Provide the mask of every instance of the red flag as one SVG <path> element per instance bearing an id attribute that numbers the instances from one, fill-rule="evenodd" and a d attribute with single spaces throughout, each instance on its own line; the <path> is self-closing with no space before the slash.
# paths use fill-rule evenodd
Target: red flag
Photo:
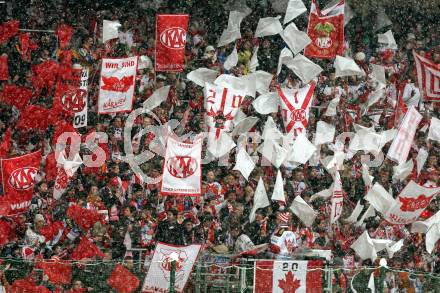
<path id="1" fill-rule="evenodd" d="M 155 64 L 156 71 L 182 72 L 184 68 L 184 63 L 187 27 L 189 18 L 189 15 L 157 15 L 156 20 L 156 66 Z"/>
<path id="2" fill-rule="evenodd" d="M 53 111 L 59 116 L 64 116 L 73 117 L 77 113 L 81 112 L 85 108 L 87 100 L 87 90 L 81 89 L 79 87 L 73 86 L 66 84 L 58 83 L 54 97 L 53 106 Z"/>
<path id="3" fill-rule="evenodd" d="M 2 44 L 8 41 L 18 33 L 20 22 L 17 20 L 11 20 L 0 25 L 0 44 Z"/>
<path id="4" fill-rule="evenodd" d="M 79 137 L 80 137 L 80 135 L 72 125 L 72 124 L 65 122 L 67 121 L 61 120 L 59 121 L 57 121 L 55 125 L 55 129 L 52 142 L 54 144 L 56 144 L 59 137 L 61 135 L 66 132 L 72 132 Z M 67 150 L 66 151 L 66 156 L 70 155 L 69 154 Z M 68 142 L 67 142 L 68 145 L 72 144 Z"/>
<path id="5" fill-rule="evenodd" d="M 50 282 L 54 284 L 69 284 L 71 283 L 72 273 L 72 269 L 71 264 L 65 262 L 55 261 L 51 261 L 46 261 L 38 263 L 38 267 L 42 269 L 43 269 L 45 275 L 47 275 Z"/>
<path id="6" fill-rule="evenodd" d="M 14 229 L 12 228 L 10 223 L 7 221 L 0 219 L 0 235 L 2 235 L 2 237 L 0 237 L 0 247 L 1 247 L 9 243 L 10 240 L 11 242 L 12 234 L 14 233 Z"/>
<path id="7" fill-rule="evenodd" d="M 129 293 L 135 291 L 139 286 L 139 282 L 138 278 L 122 265 L 121 264 L 117 264 L 112 272 L 112 273 L 107 281 L 108 285 L 109 285 L 117 291 L 123 293 Z"/>
<path id="8" fill-rule="evenodd" d="M 59 231 L 64 229 L 64 225 L 63 222 L 59 221 L 46 225 L 40 229 L 39 234 L 40 234 L 45 237 L 46 242 L 49 241 L 50 241 L 61 232 Z"/>
<path id="9" fill-rule="evenodd" d="M 9 79 L 8 61 L 8 56 L 5 54 L 4 54 L 0 56 L 0 80 L 4 81 Z"/>
<path id="10" fill-rule="evenodd" d="M 100 251 L 98 247 L 88 240 L 86 237 L 82 237 L 79 244 L 73 252 L 71 258 L 74 260 L 80 260 L 88 258 L 100 257 L 104 257 L 104 254 Z"/>
<path id="11" fill-rule="evenodd" d="M 35 184 L 35 177 L 40 170 L 41 154 L 40 150 L 29 154 L 18 157 L 1 160 L 2 178 L 4 193 L 5 194 L 0 202 L 0 206 L 6 207 L 4 210 L 8 210 L 9 216 L 27 211 L 31 203 L 33 192 L 33 188 Z M 1 207 L 0 207 L 0 214 L 2 209 Z"/>
<path id="12" fill-rule="evenodd" d="M 4 136 L 3 141 L 0 145 L 0 158 L 6 158 L 7 155 L 10 147 L 11 137 L 11 130 L 9 127 L 6 131 Z"/>
<path id="13" fill-rule="evenodd" d="M 33 105 L 29 105 L 21 111 L 20 118 L 16 126 L 18 128 L 24 130 L 29 129 L 46 130 L 49 126 L 53 124 L 54 119 L 50 110 L 39 106 Z"/>
<path id="14" fill-rule="evenodd" d="M 90 229 L 95 223 L 101 220 L 101 216 L 96 210 L 92 210 L 83 208 L 76 205 L 73 205 L 68 208 L 67 212 L 67 216 L 73 220 L 79 227 L 86 231 Z"/>
<path id="15" fill-rule="evenodd" d="M 45 287 L 43 286 L 38 286 L 36 285 L 34 280 L 30 278 L 25 278 L 27 279 L 20 279 L 15 281 L 12 285 L 12 287 L 11 292 L 16 293 L 51 293 L 51 291 Z"/>
<path id="16" fill-rule="evenodd" d="M 11 84 L 6 84 L 4 87 L 0 97 L 0 101 L 7 104 L 15 106 L 15 107 L 21 111 L 24 109 L 29 102 L 33 95 L 32 90 L 25 87 L 18 86 Z"/>
<path id="17" fill-rule="evenodd" d="M 304 55 L 308 57 L 320 58 L 324 59 L 333 58 L 337 55 L 343 55 L 344 51 L 344 10 L 345 2 L 342 0 L 335 6 L 331 10 L 324 13 L 320 11 L 315 2 L 315 0 L 312 0 L 311 8 L 309 18 L 307 33 L 312 41 L 304 50 Z"/>
<path id="18" fill-rule="evenodd" d="M 51 152 L 46 156 L 45 173 L 47 182 L 48 182 L 55 179 L 57 175 L 57 163 L 55 157 L 55 152 Z"/>
<path id="19" fill-rule="evenodd" d="M 58 38 L 60 44 L 60 48 L 62 49 L 66 49 L 65 48 L 69 43 L 73 33 L 73 28 L 70 26 L 66 24 L 62 24 L 57 27 L 56 34 Z"/>
<path id="20" fill-rule="evenodd" d="M 55 84 L 57 77 L 58 77 L 59 67 L 58 63 L 53 60 L 48 60 L 39 64 L 32 66 L 33 77 L 32 78 L 32 83 L 38 93 L 42 88 L 46 87 L 47 89 L 51 89 Z"/>
<path id="21" fill-rule="evenodd" d="M 19 36 L 19 40 L 20 46 L 21 47 L 17 48 L 21 56 L 24 61 L 30 62 L 31 58 L 31 55 L 30 55 L 32 51 L 37 49 L 38 45 L 34 42 L 30 40 L 30 33 L 20 33 Z"/>

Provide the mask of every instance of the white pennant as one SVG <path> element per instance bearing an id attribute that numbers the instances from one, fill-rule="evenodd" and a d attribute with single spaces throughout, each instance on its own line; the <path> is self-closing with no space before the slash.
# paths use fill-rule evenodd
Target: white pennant
<path id="1" fill-rule="evenodd" d="M 268 139 L 269 140 L 265 140 L 263 144 L 259 147 L 258 151 L 269 161 L 277 168 L 279 168 L 286 158 L 288 152 L 276 142 L 274 140 Z"/>
<path id="2" fill-rule="evenodd" d="M 257 46 L 254 50 L 249 64 L 250 72 L 254 73 L 259 65 L 258 60 L 258 51 L 259 47 Z"/>
<path id="3" fill-rule="evenodd" d="M 219 158 L 226 154 L 236 146 L 234 142 L 230 136 L 222 130 L 217 140 L 215 133 L 212 133 L 212 132 L 208 134 L 208 145 L 207 149 L 214 157 Z"/>
<path id="4" fill-rule="evenodd" d="M 236 46 L 234 46 L 234 48 L 230 55 L 226 58 L 226 60 L 224 64 L 224 68 L 227 70 L 229 70 L 237 65 L 238 61 L 238 55 Z"/>
<path id="5" fill-rule="evenodd" d="M 289 0 L 285 14 L 284 20 L 283 23 L 286 24 L 294 19 L 303 13 L 307 11 L 307 9 L 301 0 Z"/>
<path id="6" fill-rule="evenodd" d="M 361 204 L 359 199 L 356 205 L 354 210 L 353 210 L 351 215 L 347 218 L 344 221 L 348 223 L 353 223 L 357 222 L 357 218 L 359 217 L 362 212 L 364 205 Z"/>
<path id="7" fill-rule="evenodd" d="M 409 174 L 411 174 L 412 171 L 414 167 L 414 164 L 412 159 L 411 159 L 406 162 L 397 166 L 394 166 L 393 169 L 393 175 L 392 177 L 393 181 L 404 181 Z"/>
<path id="8" fill-rule="evenodd" d="M 364 231 L 362 235 L 350 246 L 362 260 L 369 259 L 373 262 L 377 257 L 377 253 L 372 240 L 369 235 L 367 231 Z"/>
<path id="9" fill-rule="evenodd" d="M 277 75 L 279 75 L 281 71 L 282 67 L 283 64 L 290 63 L 293 61 L 293 55 L 291 51 L 286 47 L 281 50 L 279 57 L 277 69 Z"/>
<path id="10" fill-rule="evenodd" d="M 276 179 L 275 183 L 274 188 L 271 199 L 273 201 L 280 201 L 285 203 L 284 187 L 282 175 L 280 170 L 278 170 Z"/>
<path id="11" fill-rule="evenodd" d="M 333 142 L 335 134 L 335 126 L 334 126 L 323 121 L 318 121 L 316 128 L 316 131 L 314 141 L 314 145 L 319 145 L 327 143 Z"/>
<path id="12" fill-rule="evenodd" d="M 326 199 L 331 197 L 333 188 L 333 183 L 332 186 L 330 188 L 322 190 L 318 192 L 311 196 L 310 200 L 311 202 L 319 198 Z"/>
<path id="13" fill-rule="evenodd" d="M 253 205 L 253 207 L 249 216 L 249 222 L 252 223 L 255 219 L 255 212 L 260 208 L 264 208 L 270 205 L 270 203 L 268 199 L 265 187 L 262 179 L 261 176 L 259 180 L 254 194 Z"/>
<path id="14" fill-rule="evenodd" d="M 438 141 L 440 141 L 440 119 L 433 117 L 431 119 L 428 135 L 428 139 Z"/>
<path id="15" fill-rule="evenodd" d="M 290 69 L 300 78 L 303 83 L 309 83 L 311 80 L 316 78 L 323 70 L 320 66 L 316 64 L 306 57 L 300 54 L 297 54 L 292 60 L 287 62 L 286 66 Z"/>
<path id="16" fill-rule="evenodd" d="M 378 34 L 378 43 L 384 44 L 386 48 L 394 50 L 397 50 L 398 48 L 397 44 L 394 38 L 393 34 L 391 30 L 388 30 L 386 33 L 382 34 Z"/>
<path id="17" fill-rule="evenodd" d="M 374 64 L 370 64 L 372 69 L 371 76 L 375 80 L 383 85 L 386 85 L 385 68 L 384 66 Z"/>
<path id="18" fill-rule="evenodd" d="M 283 29 L 281 24 L 279 20 L 282 17 L 278 16 L 276 17 L 272 17 L 260 18 L 254 35 L 255 35 L 256 38 L 262 37 L 279 34 Z"/>
<path id="19" fill-rule="evenodd" d="M 353 59 L 347 57 L 337 56 L 336 56 L 334 64 L 335 70 L 336 68 L 335 76 L 338 77 L 357 75 L 364 76 L 365 72 L 359 67 Z"/>
<path id="20" fill-rule="evenodd" d="M 143 109 L 148 110 L 152 110 L 157 107 L 163 102 L 167 99 L 170 90 L 170 86 L 164 86 L 164 87 L 157 89 L 143 104 Z"/>
<path id="21" fill-rule="evenodd" d="M 260 114 L 266 115 L 272 113 L 278 112 L 279 102 L 278 92 L 270 92 L 268 93 L 260 95 L 257 99 L 255 99 L 252 103 L 252 105 L 256 111 Z"/>
<path id="22" fill-rule="evenodd" d="M 303 222 L 305 226 L 310 227 L 312 226 L 317 215 L 317 213 L 299 196 L 297 196 L 292 203 L 291 207 L 290 205 L 290 210 Z"/>
<path id="23" fill-rule="evenodd" d="M 251 173 L 255 167 L 255 163 L 243 147 L 239 149 L 239 150 L 236 157 L 236 164 L 233 169 L 234 170 L 238 170 L 243 176 L 247 181 L 249 179 L 248 178 Z"/>
<path id="24" fill-rule="evenodd" d="M 236 30 L 230 31 L 226 29 L 225 29 L 222 34 L 217 45 L 219 47 L 221 47 L 233 42 L 241 38 L 241 35 L 240 30 Z"/>
<path id="25" fill-rule="evenodd" d="M 428 153 L 424 148 L 420 148 L 418 152 L 418 154 L 416 158 L 417 168 L 417 174 L 420 174 L 420 172 L 425 164 L 426 161 L 428 157 Z"/>
<path id="26" fill-rule="evenodd" d="M 213 83 L 216 79 L 218 75 L 218 72 L 214 70 L 206 68 L 199 68 L 195 70 L 194 70 L 187 74 L 187 79 L 202 87 L 204 87 L 206 82 L 209 83 Z"/>
<path id="27" fill-rule="evenodd" d="M 378 183 L 376 182 L 373 186 L 368 192 L 365 198 L 377 211 L 383 214 L 384 214 L 394 205 L 395 201 L 393 197 Z"/>
<path id="28" fill-rule="evenodd" d="M 285 42 L 295 55 L 302 51 L 307 45 L 311 43 L 311 39 L 309 37 L 305 32 L 301 31 L 296 28 L 295 24 L 291 23 L 293 24 L 288 25 L 281 33 L 280 31 L 280 35 Z"/>
<path id="29" fill-rule="evenodd" d="M 103 20 L 103 31 L 102 42 L 104 43 L 109 40 L 114 39 L 119 37 L 119 31 L 118 31 L 121 26 L 120 22 L 118 21 L 113 21 Z"/>
<path id="30" fill-rule="evenodd" d="M 252 117 L 246 117 L 240 120 L 236 123 L 234 128 L 232 132 L 231 133 L 231 137 L 245 133 L 247 133 L 259 120 L 259 118 L 251 116 Z"/>
<path id="31" fill-rule="evenodd" d="M 374 272 L 372 272 L 369 279 L 367 289 L 368 287 L 371 291 L 371 293 L 375 293 L 375 289 L 374 276 Z"/>
<path id="32" fill-rule="evenodd" d="M 335 116 L 337 113 L 337 107 L 340 101 L 340 98 L 338 97 L 334 98 L 333 98 L 328 105 L 325 114 L 324 112 L 324 116 Z"/>
<path id="33" fill-rule="evenodd" d="M 288 159 L 290 161 L 298 162 L 299 163 L 304 164 L 309 160 L 316 150 L 316 146 L 311 143 L 306 137 L 307 136 L 299 134 L 293 144 L 291 154 Z"/>

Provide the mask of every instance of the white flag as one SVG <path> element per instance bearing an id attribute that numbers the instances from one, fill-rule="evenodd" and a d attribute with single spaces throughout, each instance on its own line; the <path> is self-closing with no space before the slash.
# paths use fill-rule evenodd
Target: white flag
<path id="1" fill-rule="evenodd" d="M 100 80 L 100 88 L 98 100 L 98 114 L 108 114 L 122 112 L 128 112 L 132 110 L 137 67 L 138 57 L 132 57 L 117 59 L 102 59 L 101 75 Z"/>
<path id="2" fill-rule="evenodd" d="M 387 212 L 395 202 L 394 198 L 378 183 L 376 182 L 373 186 L 368 192 L 365 198 L 377 211 L 383 214 Z"/>
<path id="3" fill-rule="evenodd" d="M 208 132 L 208 145 L 207 149 L 215 158 L 219 158 L 230 152 L 236 145 L 233 140 L 227 133 L 223 132 L 222 131 L 218 137 L 214 132 L 210 132 L 209 134 Z"/>
<path id="4" fill-rule="evenodd" d="M 256 82 L 256 91 L 261 94 L 267 93 L 269 92 L 269 88 L 273 78 L 273 75 L 270 73 L 261 70 L 255 71 L 257 72 L 251 73 L 255 76 Z"/>
<path id="5" fill-rule="evenodd" d="M 220 37 L 219 41 L 217 45 L 219 47 L 221 47 L 233 42 L 236 40 L 241 38 L 241 35 L 240 30 L 232 30 L 225 29 Z"/>
<path id="6" fill-rule="evenodd" d="M 385 10 L 382 6 L 379 6 L 379 8 L 377 12 L 375 27 L 375 31 L 377 31 L 384 27 L 392 25 L 392 23 L 388 16 L 386 15 Z"/>
<path id="7" fill-rule="evenodd" d="M 367 231 L 364 231 L 362 235 L 350 246 L 362 260 L 369 259 L 374 262 L 374 261 L 377 257 L 377 253 L 372 240 L 369 236 Z"/>
<path id="8" fill-rule="evenodd" d="M 298 162 L 296 163 L 304 164 L 310 159 L 316 150 L 316 146 L 309 141 L 306 137 L 306 136 L 301 134 L 297 136 L 293 144 L 290 156 L 288 158 L 289 161 Z"/>
<path id="9" fill-rule="evenodd" d="M 359 67 L 353 59 L 347 57 L 337 56 L 336 56 L 334 64 L 334 66 L 336 70 L 335 76 L 338 77 L 357 75 L 364 76 L 365 72 Z"/>
<path id="10" fill-rule="evenodd" d="M 280 170 L 278 170 L 276 179 L 275 183 L 274 188 L 271 199 L 273 201 L 280 201 L 285 203 L 284 185 L 282 175 Z"/>
<path id="11" fill-rule="evenodd" d="M 279 102 L 278 93 L 276 92 L 271 92 L 261 95 L 256 99 L 252 102 L 252 105 L 256 111 L 260 114 L 266 115 L 272 113 L 278 112 Z"/>
<path id="12" fill-rule="evenodd" d="M 237 65 L 238 61 L 238 55 L 236 46 L 234 46 L 234 48 L 230 55 L 226 58 L 226 60 L 224 64 L 224 68 L 227 70 L 229 70 Z"/>
<path id="13" fill-rule="evenodd" d="M 432 226 L 431 227 L 426 234 L 425 239 L 425 243 L 427 252 L 431 254 L 434 248 L 436 243 L 440 238 L 440 224 L 437 223 Z"/>
<path id="14" fill-rule="evenodd" d="M 335 126 L 334 126 L 323 121 L 318 121 L 316 128 L 316 131 L 314 141 L 314 145 L 318 145 L 333 142 L 335 134 Z"/>
<path id="15" fill-rule="evenodd" d="M 323 70 L 320 66 L 316 64 L 306 57 L 300 54 L 297 54 L 292 60 L 287 62 L 286 66 L 290 69 L 300 78 L 303 83 L 308 83 L 317 77 Z"/>
<path id="16" fill-rule="evenodd" d="M 276 141 L 269 139 L 264 141 L 264 143 L 260 146 L 258 150 L 263 156 L 265 158 L 269 161 L 277 168 L 279 168 L 286 158 L 288 152 L 285 148 L 281 147 Z"/>
<path id="17" fill-rule="evenodd" d="M 375 287 L 374 276 L 374 272 L 372 272 L 370 276 L 367 288 L 369 288 L 371 291 L 371 293 L 375 293 Z"/>
<path id="18" fill-rule="evenodd" d="M 184 289 L 189 278 L 201 248 L 201 245 L 195 244 L 187 246 L 180 246 L 168 245 L 160 242 L 156 245 L 149 269 L 144 281 L 142 288 L 142 292 L 169 292 L 170 284 L 171 261 L 175 260 L 175 292 L 184 292 Z"/>
<path id="19" fill-rule="evenodd" d="M 206 68 L 199 68 L 195 70 L 194 70 L 187 74 L 187 79 L 202 87 L 204 87 L 206 82 L 207 83 L 213 83 L 217 77 L 218 76 L 218 72 L 214 70 Z"/>
<path id="20" fill-rule="evenodd" d="M 385 86 L 387 84 L 386 82 L 385 71 L 385 67 L 380 65 L 372 64 L 370 64 L 371 68 L 372 68 L 371 77 L 377 81 L 378 82 Z"/>
<path id="21" fill-rule="evenodd" d="M 304 226 L 311 227 L 317 215 L 317 214 L 300 196 L 296 196 L 290 208 L 293 213 L 306 225 Z"/>
<path id="22" fill-rule="evenodd" d="M 387 154 L 387 157 L 399 164 L 401 164 L 405 162 L 407 158 L 415 135 L 417 127 L 420 122 L 422 118 L 422 115 L 418 113 L 414 107 L 411 107 L 405 115 L 401 124 L 399 128 L 398 132 L 391 145 Z"/>
<path id="23" fill-rule="evenodd" d="M 420 174 L 420 172 L 422 169 L 426 161 L 428 156 L 428 152 L 423 148 L 420 148 L 418 152 L 418 154 L 416 158 L 417 168 L 417 174 Z"/>
<path id="24" fill-rule="evenodd" d="M 201 195 L 201 173 L 202 163 L 201 159 L 202 145 L 202 138 L 197 139 L 192 143 L 179 142 L 168 135 L 166 152 L 164 162 L 161 190 L 161 194 L 166 195 L 176 195 L 197 196 Z"/>
<path id="25" fill-rule="evenodd" d="M 284 20 L 283 23 L 286 24 L 294 19 L 303 13 L 307 11 L 307 9 L 301 0 L 289 0 L 285 14 Z"/>
<path id="26" fill-rule="evenodd" d="M 359 217 L 362 212 L 364 205 L 361 204 L 359 199 L 356 205 L 354 210 L 353 210 L 351 215 L 347 218 L 344 221 L 348 223 L 353 223 L 357 222 L 357 218 Z"/>
<path id="27" fill-rule="evenodd" d="M 258 184 L 254 193 L 253 206 L 253 207 L 249 216 L 249 221 L 252 223 L 255 219 L 255 212 L 260 208 L 264 208 L 270 205 L 270 203 L 268 199 L 265 187 L 262 178 L 260 177 Z"/>
<path id="28" fill-rule="evenodd" d="M 254 36 L 257 38 L 262 37 L 279 34 L 283 29 L 281 24 L 279 20 L 281 17 L 277 16 L 279 17 L 272 17 L 260 18 Z"/>
<path id="29" fill-rule="evenodd" d="M 246 151 L 245 148 L 241 147 L 238 152 L 236 158 L 236 164 L 233 169 L 234 170 L 238 170 L 243 176 L 247 181 L 249 179 L 248 178 L 251 173 L 255 167 L 255 163 Z"/>
<path id="30" fill-rule="evenodd" d="M 283 64 L 287 64 L 292 62 L 293 60 L 293 55 L 289 48 L 286 47 L 281 50 L 279 57 L 277 69 L 277 75 L 279 75 L 281 71 L 282 67 Z"/>
<path id="31" fill-rule="evenodd" d="M 378 43 L 384 44 L 387 49 L 397 50 L 398 48 L 397 44 L 394 38 L 393 34 L 391 30 L 388 30 L 386 33 L 382 34 L 378 34 Z"/>
<path id="32" fill-rule="evenodd" d="M 428 139 L 438 141 L 440 141 L 440 119 L 433 117 L 431 119 L 428 135 Z"/>
<path id="33" fill-rule="evenodd" d="M 259 118 L 251 116 L 252 117 L 246 117 L 240 120 L 236 123 L 234 128 L 232 132 L 231 133 L 231 137 L 245 133 L 247 133 L 259 120 Z"/>
<path id="34" fill-rule="evenodd" d="M 120 22 L 118 21 L 113 21 L 103 20 L 103 30 L 102 34 L 103 34 L 102 38 L 102 42 L 104 43 L 109 40 L 114 39 L 119 37 L 119 31 L 118 31 L 121 26 Z"/>
<path id="35" fill-rule="evenodd" d="M 170 86 L 165 86 L 155 90 L 153 94 L 146 100 L 143 103 L 143 109 L 148 110 L 152 110 L 159 106 L 162 102 L 166 101 L 167 98 L 169 94 L 170 88 Z"/>
<path id="36" fill-rule="evenodd" d="M 405 163 L 393 167 L 393 174 L 392 179 L 394 182 L 399 181 L 404 181 L 411 173 L 414 167 L 414 164 L 412 158 Z"/>
<path id="37" fill-rule="evenodd" d="M 280 35 L 285 42 L 295 55 L 302 51 L 307 45 L 311 43 L 311 39 L 309 37 L 305 32 L 301 31 L 296 28 L 295 24 L 291 23 L 293 24 L 288 25 L 281 33 L 280 31 Z"/>

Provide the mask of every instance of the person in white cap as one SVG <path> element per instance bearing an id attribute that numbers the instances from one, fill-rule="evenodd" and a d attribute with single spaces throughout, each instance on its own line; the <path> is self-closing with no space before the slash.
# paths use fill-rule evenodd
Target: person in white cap
<path id="1" fill-rule="evenodd" d="M 288 224 L 290 220 L 290 212 L 278 212 L 276 220 L 278 226 L 275 230 L 270 239 L 270 252 L 275 258 L 280 259 L 284 259 L 289 257 L 295 250 L 298 247 L 297 236 L 291 229 Z"/>

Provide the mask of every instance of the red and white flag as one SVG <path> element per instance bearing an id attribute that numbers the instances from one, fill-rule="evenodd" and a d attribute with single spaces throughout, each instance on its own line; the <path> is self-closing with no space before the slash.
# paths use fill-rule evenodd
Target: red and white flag
<path id="1" fill-rule="evenodd" d="M 36 176 L 40 170 L 40 164 L 42 156 L 40 150 L 29 154 L 18 157 L 1 160 L 2 182 L 4 194 L 0 202 L 0 214 L 5 216 L 19 214 L 27 211 L 31 203 Z"/>
<path id="2" fill-rule="evenodd" d="M 318 293 L 322 292 L 322 265 L 322 261 L 318 260 L 312 261 L 296 261 L 288 260 L 284 261 L 264 260 L 255 262 L 254 273 L 255 284 L 254 293 L 289 293 L 293 292 L 300 293 Z"/>
<path id="3" fill-rule="evenodd" d="M 201 169 L 202 165 L 201 157 L 202 145 L 202 139 L 198 138 L 192 143 L 180 142 L 168 136 L 165 160 L 163 167 L 163 174 L 161 188 L 161 195 L 168 195 L 201 196 L 201 177 L 202 173 Z"/>
<path id="4" fill-rule="evenodd" d="M 391 145 L 387 154 L 387 157 L 396 162 L 400 165 L 401 164 L 405 163 L 412 145 L 416 130 L 423 116 L 412 106 L 406 113 L 400 126 L 398 132 Z"/>
<path id="5" fill-rule="evenodd" d="M 330 10 L 324 11 L 320 11 L 315 2 L 315 0 L 312 0 L 307 32 L 308 35 L 312 41 L 305 49 L 304 55 L 308 57 L 321 58 L 335 58 L 337 54 L 343 56 L 344 50 L 344 11 L 345 1 L 342 0 Z"/>
<path id="6" fill-rule="evenodd" d="M 84 67 L 81 71 L 81 73 L 79 91 L 82 95 L 82 102 L 83 108 L 78 111 L 75 112 L 75 115 L 73 120 L 73 124 L 74 128 L 78 128 L 87 126 L 87 122 L 88 102 L 88 89 L 89 69 Z"/>
<path id="7" fill-rule="evenodd" d="M 156 246 L 151 263 L 142 288 L 142 293 L 165 292 L 169 292 L 170 280 L 171 260 L 175 260 L 175 293 L 183 292 L 188 279 L 192 271 L 195 262 L 200 251 L 201 245 L 178 246 L 174 246 L 158 242 Z"/>
<path id="8" fill-rule="evenodd" d="M 338 171 L 335 171 L 333 189 L 331 201 L 331 217 L 330 215 L 331 224 L 335 223 L 339 218 L 341 216 L 343 208 L 343 192 L 341 179 L 340 175 Z"/>
<path id="9" fill-rule="evenodd" d="M 433 61 L 421 56 L 414 51 L 413 52 L 414 58 L 417 75 L 418 85 L 420 89 L 423 89 L 423 99 L 426 101 L 440 101 L 440 65 L 434 63 Z"/>
<path id="10" fill-rule="evenodd" d="M 134 93 L 135 93 L 135 85 L 138 57 L 134 57 L 115 59 L 103 59 L 102 63 L 100 83 L 100 89 L 98 101 L 98 110 L 99 114 L 103 114 L 123 112 L 128 112 L 132 110 Z"/>
<path id="11" fill-rule="evenodd" d="M 417 220 L 421 214 L 429 204 L 434 197 L 440 194 L 440 187 L 432 188 L 422 186 L 418 184 L 411 180 L 400 193 L 399 195 L 388 211 L 385 215 L 385 219 L 390 223 L 395 224 L 401 224 L 405 225 L 413 222 Z"/>
<path id="12" fill-rule="evenodd" d="M 155 67 L 156 71 L 160 71 L 179 72 L 183 71 L 184 67 L 185 50 L 187 29 L 189 19 L 189 15 L 157 15 L 156 20 L 156 62 Z"/>
<path id="13" fill-rule="evenodd" d="M 228 88 L 208 83 L 206 83 L 204 91 L 205 97 L 205 110 L 206 108 L 205 120 L 209 128 L 209 132 L 215 132 L 217 138 L 219 138 L 222 131 L 228 132 L 232 130 L 232 122 L 241 106 L 246 95 L 245 91 Z"/>
<path id="14" fill-rule="evenodd" d="M 299 133 L 305 134 L 308 122 L 309 116 L 309 112 L 312 101 L 314 91 L 316 84 L 315 82 L 312 82 L 307 85 L 301 88 L 297 89 L 292 89 L 277 87 L 277 91 L 280 98 L 280 103 L 282 112 L 282 116 L 285 128 L 287 133 L 293 133 L 295 138 Z"/>

